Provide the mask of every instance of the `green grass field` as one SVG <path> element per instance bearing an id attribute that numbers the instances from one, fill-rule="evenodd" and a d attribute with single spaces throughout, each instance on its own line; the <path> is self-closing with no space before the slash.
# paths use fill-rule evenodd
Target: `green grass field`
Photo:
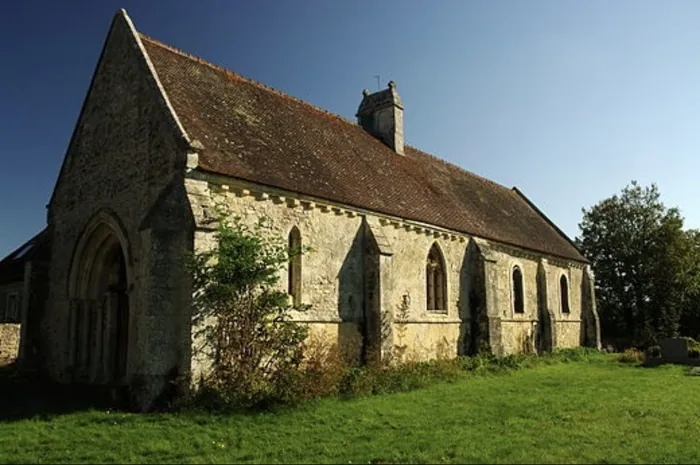
<path id="1" fill-rule="evenodd" d="M 468 376 L 456 382 L 404 393 L 346 400 L 326 399 L 294 410 L 222 416 L 189 413 L 137 415 L 94 410 L 47 414 L 30 418 L 45 407 L 41 402 L 9 409 L 13 399 L 4 399 L 5 414 L 0 411 L 0 463 L 84 462 L 283 463 L 452 463 L 543 463 L 679 463 L 700 462 L 700 377 L 686 375 L 689 368 L 674 366 L 647 368 L 624 365 L 602 356 L 592 361 L 550 364 L 499 375 Z"/>

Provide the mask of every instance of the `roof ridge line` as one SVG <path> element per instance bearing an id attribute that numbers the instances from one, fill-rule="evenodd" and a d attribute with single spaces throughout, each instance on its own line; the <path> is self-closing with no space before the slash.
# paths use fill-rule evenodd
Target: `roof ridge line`
<path id="1" fill-rule="evenodd" d="M 355 127 L 360 127 L 356 122 L 322 108 L 311 103 L 267 85 L 263 83 L 247 77 L 204 59 L 161 41 L 138 31 L 139 36 L 143 39 L 177 54 L 218 71 L 223 72 L 236 78 L 268 91 L 272 92 L 285 98 L 307 106 L 323 114 L 334 117 Z"/>
<path id="2" fill-rule="evenodd" d="M 162 42 L 138 31 L 139 38 L 153 45 L 222 74 L 232 80 L 248 84 L 256 88 L 267 92 L 288 102 L 295 102 L 307 110 L 312 110 L 317 114 L 333 118 L 341 123 L 348 123 L 349 127 L 369 135 L 358 123 L 265 84 L 247 77 L 173 46 Z M 561 238 L 571 246 L 579 257 L 568 256 L 567 259 L 577 261 L 587 261 L 570 238 L 565 234 L 560 229 L 522 194 L 517 187 L 509 187 L 468 170 L 456 163 L 451 162 L 433 154 L 417 148 L 409 144 L 405 145 L 416 154 L 424 155 L 435 161 L 439 161 L 441 165 L 454 171 L 470 177 L 477 181 L 500 191 L 505 195 L 523 201 L 530 208 L 545 226 L 549 226 L 553 233 Z M 515 245 L 521 248 L 535 250 L 546 255 L 566 257 L 555 252 L 541 250 L 522 245 Z M 414 162 L 421 161 L 414 155 L 405 157 Z M 508 240 L 490 238 L 496 242 L 510 244 Z M 482 234 L 467 233 L 475 236 L 486 237 Z M 452 230 L 455 228 L 442 226 Z"/>
<path id="3" fill-rule="evenodd" d="M 147 35 L 142 32 L 138 31 L 139 36 L 143 39 L 177 54 L 218 71 L 223 72 L 236 78 L 278 95 L 285 98 L 307 106 L 321 113 L 338 119 L 343 122 L 347 123 L 356 128 L 361 128 L 356 122 L 284 92 L 263 83 L 247 77 L 192 54 Z M 451 166 L 503 189 L 510 190 L 511 188 L 480 175 L 468 170 L 460 165 L 451 162 L 409 144 L 405 145 L 411 149 L 422 153 L 435 159 L 446 165 Z"/>

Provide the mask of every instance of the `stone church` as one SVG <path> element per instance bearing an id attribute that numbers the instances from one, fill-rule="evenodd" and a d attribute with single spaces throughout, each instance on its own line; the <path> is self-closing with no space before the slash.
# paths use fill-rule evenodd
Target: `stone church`
<path id="1" fill-rule="evenodd" d="M 266 232 L 313 250 L 288 265 L 280 280 L 293 302 L 311 305 L 294 317 L 341 346 L 358 343 L 360 352 L 374 346 L 383 357 L 400 341 L 418 358 L 474 353 L 483 348 L 502 354 L 600 344 L 591 267 L 570 239 L 516 188 L 506 188 L 404 143 L 403 103 L 393 82 L 379 92 L 358 94 L 357 122 L 349 121 L 167 45 L 138 32 L 123 9 L 112 22 L 48 205 L 46 236 L 50 244 L 46 297 L 42 304 L 26 306 L 25 322 L 34 322 L 31 353 L 50 377 L 61 382 L 127 386 L 133 403 L 147 409 L 177 374 L 196 379 L 208 366 L 196 350 L 191 321 L 191 293 L 181 257 L 188 251 L 212 248 L 214 207 L 221 202 L 250 225 L 265 216 L 270 224 Z"/>

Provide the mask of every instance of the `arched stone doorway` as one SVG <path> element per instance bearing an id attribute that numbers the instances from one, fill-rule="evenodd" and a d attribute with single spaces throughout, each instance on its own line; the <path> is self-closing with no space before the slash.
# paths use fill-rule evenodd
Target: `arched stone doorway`
<path id="1" fill-rule="evenodd" d="M 69 282 L 70 303 L 68 352 L 73 382 L 99 385 L 122 386 L 128 383 L 129 333 L 130 310 L 129 299 L 129 273 L 125 238 L 117 222 L 110 216 L 102 214 L 93 220 L 76 247 Z"/>

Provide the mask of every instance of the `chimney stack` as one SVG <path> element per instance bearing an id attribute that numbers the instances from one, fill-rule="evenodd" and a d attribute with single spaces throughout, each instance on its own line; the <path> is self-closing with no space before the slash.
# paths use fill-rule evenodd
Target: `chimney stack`
<path id="1" fill-rule="evenodd" d="M 378 138 L 400 155 L 404 155 L 403 112 L 403 105 L 394 82 L 388 82 L 388 88 L 371 94 L 367 89 L 363 90 L 363 99 L 356 114 L 359 124 L 368 132 Z"/>

